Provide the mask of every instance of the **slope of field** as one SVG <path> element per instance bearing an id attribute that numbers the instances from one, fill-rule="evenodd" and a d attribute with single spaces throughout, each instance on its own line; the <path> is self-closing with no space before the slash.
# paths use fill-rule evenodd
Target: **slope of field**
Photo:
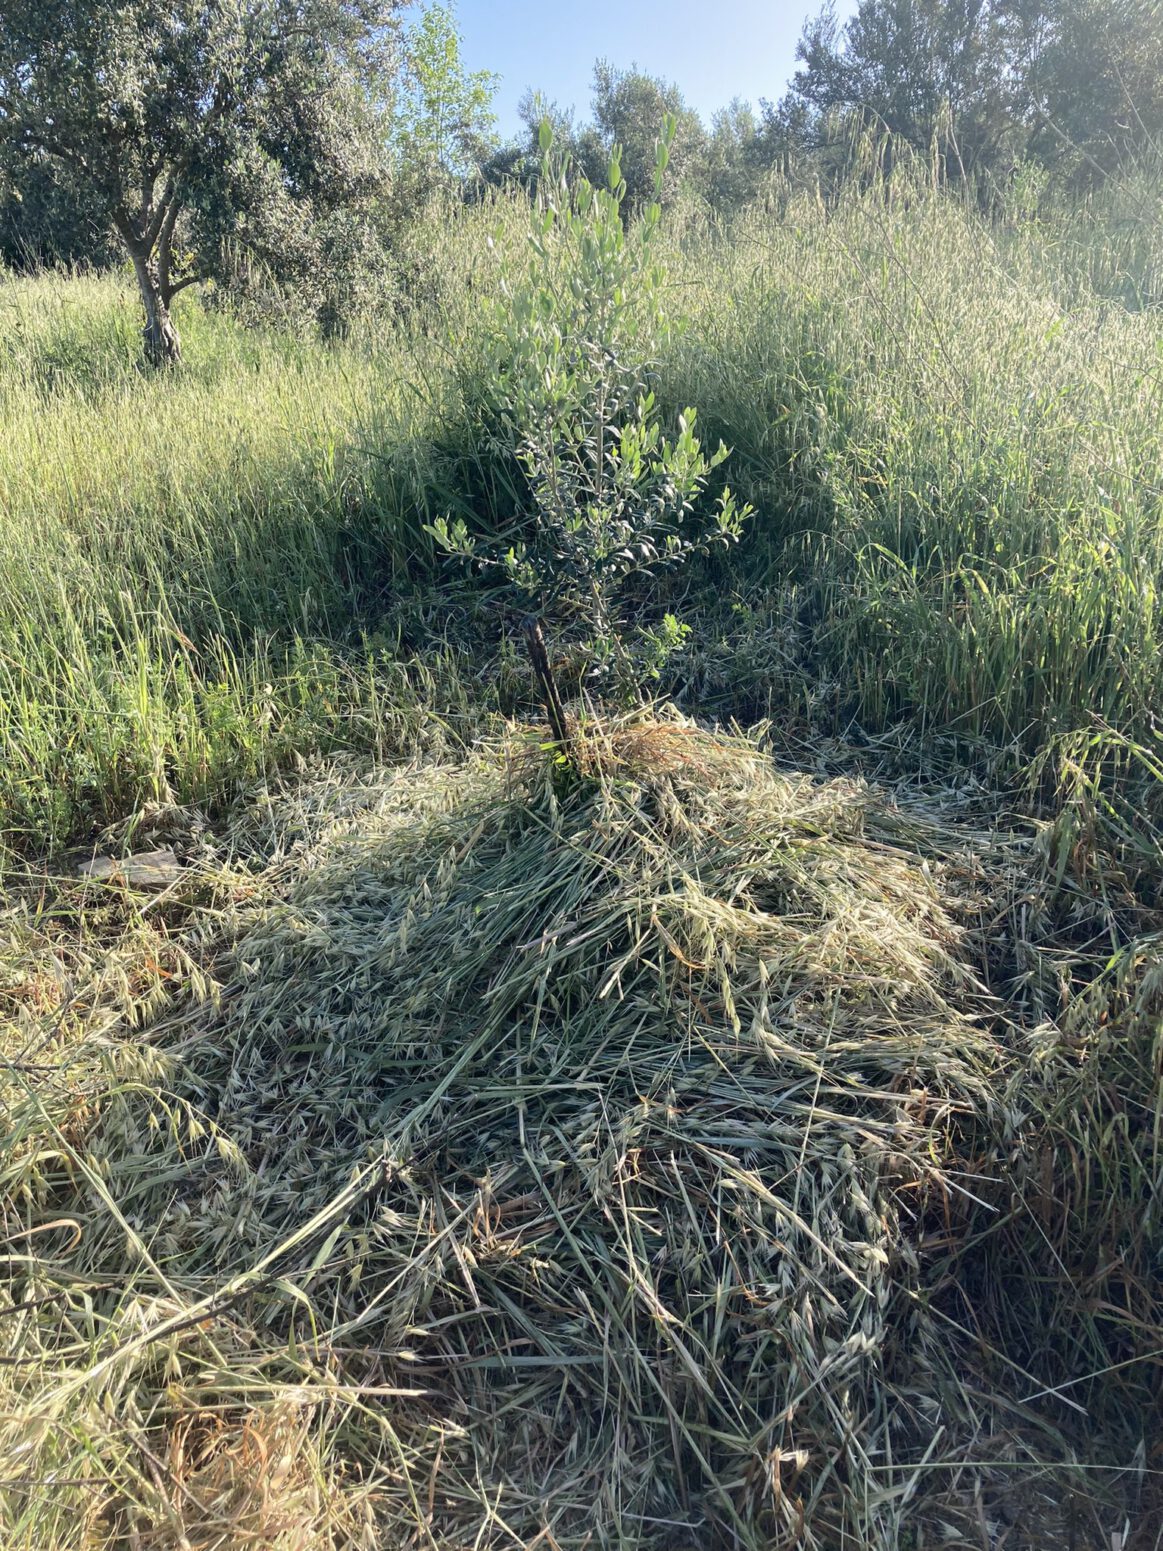
<path id="1" fill-rule="evenodd" d="M 457 764 L 302 787 L 295 797 L 241 811 L 225 835 L 187 836 L 184 877 L 160 900 L 74 882 L 9 917 L 6 1188 L 11 1252 L 3 1369 L 6 1547 L 483 1544 L 792 1546 L 979 1545 L 982 1520 L 1046 1548 L 1150 1515 L 1150 1479 L 1134 1468 L 1153 1435 L 1156 1223 L 1139 1215 L 1154 1193 L 1148 1069 L 1139 1063 L 1158 992 L 1099 986 L 1056 1027 L 1038 1015 L 1100 913 L 1076 892 L 1059 908 L 1030 837 L 1002 836 L 856 784 L 779 775 L 762 745 L 648 717 L 587 730 L 569 782 L 528 732 Z"/>

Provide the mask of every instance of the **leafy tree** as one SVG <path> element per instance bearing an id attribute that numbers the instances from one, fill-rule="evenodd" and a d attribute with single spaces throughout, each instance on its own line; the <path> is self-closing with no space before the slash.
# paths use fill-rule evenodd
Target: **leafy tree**
<path id="1" fill-rule="evenodd" d="M 667 436 L 650 382 L 653 347 L 661 327 L 664 275 L 654 253 L 663 181 L 676 126 L 671 117 L 655 142 L 653 200 L 632 225 L 622 218 L 627 189 L 616 147 L 602 185 L 569 178 L 565 159 L 552 157 L 553 135 L 548 120 L 541 126 L 542 176 L 531 214 L 528 270 L 507 283 L 492 321 L 489 362 L 499 446 L 517 457 L 528 483 L 529 510 L 501 540 L 472 536 L 463 520 L 437 522 L 431 531 L 449 551 L 499 569 L 522 606 L 588 625 L 596 668 L 611 668 L 618 690 L 633 695 L 637 676 L 626 638 L 625 585 L 635 575 L 679 565 L 695 550 L 736 539 L 748 514 L 725 489 L 714 503 L 707 499 L 707 481 L 728 455 L 725 447 L 706 455 L 696 434 L 696 411 L 688 408 Z M 653 657 L 680 629 L 672 620 L 665 637 L 651 632 L 647 644 Z"/>
<path id="2" fill-rule="evenodd" d="M 176 293 L 201 279 L 224 274 L 240 258 L 284 279 L 310 273 L 320 263 L 319 227 L 338 209 L 356 204 L 381 185 L 386 172 L 383 125 L 374 107 L 390 77 L 395 14 L 401 0 L 52 0 L 5 0 L 0 36 L 0 143 L 9 159 L 55 157 L 92 196 L 133 262 L 146 318 L 143 334 L 147 359 L 159 364 L 178 360 L 181 346 L 169 309 Z"/>
<path id="3" fill-rule="evenodd" d="M 772 146 L 764 131 L 764 126 L 749 104 L 736 99 L 713 116 L 699 171 L 699 183 L 710 205 L 718 211 L 737 210 L 755 197 L 762 179 L 773 164 Z"/>
<path id="4" fill-rule="evenodd" d="M 808 140 L 820 141 L 819 127 L 834 113 L 865 112 L 918 149 L 926 149 L 936 133 L 944 137 L 955 165 L 965 171 L 1003 169 L 1028 159 L 1096 180 L 1159 153 L 1163 141 L 1163 9 L 1156 0 L 861 0 L 854 17 L 842 28 L 830 3 L 806 27 L 797 52 L 802 65 L 780 110 L 786 121 L 798 110 Z"/>
<path id="5" fill-rule="evenodd" d="M 998 161 L 1015 122 L 1013 61 L 1025 34 L 1021 5 L 1012 0 L 861 0 L 855 14 L 842 29 L 830 2 L 806 27 L 796 53 L 802 63 L 793 80 L 790 98 L 806 106 L 818 119 L 853 110 L 868 112 L 895 136 L 922 151 L 942 132 L 962 172 Z"/>
<path id="6" fill-rule="evenodd" d="M 539 91 L 528 89 L 517 107 L 523 130 L 511 143 L 496 150 L 482 168 L 482 179 L 488 184 L 519 182 L 531 191 L 536 187 L 542 163 L 540 144 L 543 124 L 548 123 L 556 155 L 570 178 L 584 177 L 594 184 L 602 184 L 609 155 L 594 124 L 579 124 L 572 108 L 564 109 Z"/>
<path id="7" fill-rule="evenodd" d="M 573 109 L 563 110 L 537 92 L 526 92 L 519 107 L 533 164 L 535 179 L 545 169 L 541 147 L 544 137 L 543 124 L 549 123 L 555 154 L 566 172 L 585 179 L 595 186 L 604 185 L 610 156 L 597 127 L 594 123 L 578 123 Z"/>
<path id="8" fill-rule="evenodd" d="M 1030 148 L 1043 162 L 1075 170 L 1081 176 L 1094 179 L 1115 173 L 1149 155 L 1163 152 L 1163 9 L 1156 0 L 1054 0 L 1027 18 L 1030 46 L 1025 80 L 1029 98 Z"/>
<path id="9" fill-rule="evenodd" d="M 32 269 L 53 264 L 106 266 L 116 258 L 115 238 L 101 202 L 88 185 L 51 156 L 24 156 L 6 164 L 0 158 L 0 263 L 15 269 Z"/>
<path id="10" fill-rule="evenodd" d="M 754 154 L 766 170 L 777 169 L 787 180 L 792 180 L 797 172 L 801 171 L 820 147 L 819 124 L 802 99 L 787 93 L 777 104 L 761 98 L 756 144 Z"/>
<path id="11" fill-rule="evenodd" d="M 632 66 L 629 70 L 618 70 L 605 60 L 598 60 L 594 72 L 593 117 L 607 157 L 616 145 L 620 150 L 620 166 L 630 209 L 639 210 L 655 196 L 655 152 L 659 124 L 669 117 L 675 124 L 674 143 L 660 195 L 664 204 L 698 165 L 704 150 L 706 134 L 698 114 L 687 106 L 677 86 Z"/>
<path id="12" fill-rule="evenodd" d="M 402 90 L 395 111 L 396 125 L 394 139 L 401 175 L 428 185 L 440 180 L 461 180 L 478 170 L 495 148 L 493 138 L 495 119 L 492 106 L 500 78 L 487 71 L 467 72 L 461 57 L 461 40 L 451 8 L 434 3 L 426 7 L 417 23 L 404 32 Z"/>
<path id="13" fill-rule="evenodd" d="M 584 178 L 595 187 L 603 185 L 611 153 L 617 146 L 628 208 L 636 212 L 653 200 L 658 124 L 672 117 L 677 128 L 661 194 L 665 204 L 683 183 L 701 177 L 706 134 L 698 115 L 687 107 L 677 86 L 632 67 L 624 72 L 599 59 L 594 70 L 593 118 L 589 123 L 579 123 L 572 108 L 564 110 L 537 91 L 527 91 L 519 108 L 524 131 L 514 142 L 498 151 L 482 170 L 486 182 L 520 181 L 531 189 L 537 184 L 542 159 L 539 141 L 542 123 L 549 123 L 556 155 L 571 179 Z"/>

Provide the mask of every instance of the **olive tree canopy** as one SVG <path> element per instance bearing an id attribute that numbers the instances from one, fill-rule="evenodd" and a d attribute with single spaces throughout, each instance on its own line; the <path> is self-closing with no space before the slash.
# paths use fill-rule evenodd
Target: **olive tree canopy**
<path id="1" fill-rule="evenodd" d="M 175 294 L 198 280 L 219 276 L 242 254 L 284 279 L 312 270 L 315 232 L 327 216 L 374 193 L 386 174 L 385 137 L 379 111 L 393 70 L 395 18 L 403 0 L 5 0 L 0 15 L 0 154 L 11 164 L 54 157 L 93 193 L 132 261 L 144 305 L 146 355 L 155 364 L 178 360 L 180 342 L 169 311 Z"/>

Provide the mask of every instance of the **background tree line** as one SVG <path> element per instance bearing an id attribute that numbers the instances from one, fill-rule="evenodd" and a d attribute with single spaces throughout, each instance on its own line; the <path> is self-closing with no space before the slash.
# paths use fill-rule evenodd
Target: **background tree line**
<path id="1" fill-rule="evenodd" d="M 290 309 L 335 331 L 384 289 L 403 228 L 428 199 L 535 179 L 542 119 L 581 173 L 600 182 L 612 147 L 619 144 L 629 209 L 652 196 L 658 126 L 670 116 L 677 124 L 663 201 L 685 195 L 725 215 L 749 203 L 773 175 L 830 189 L 848 175 L 854 126 L 887 133 L 896 144 L 939 156 L 944 173 L 994 200 L 1026 169 L 1062 188 L 1089 187 L 1163 165 L 1163 6 L 1156 0 L 864 0 L 844 26 L 829 3 L 804 26 L 794 80 L 778 101 L 731 102 L 705 124 L 674 85 L 639 68 L 596 64 L 590 117 L 581 119 L 532 90 L 523 101 L 521 134 L 505 144 L 495 134 L 493 75 L 466 67 L 452 9 L 437 4 L 409 13 L 406 0 L 255 0 L 233 7 L 191 0 L 6 0 L 0 18 L 0 262 L 10 267 L 131 262 L 141 291 L 150 359 L 173 360 L 181 348 L 168 307 L 178 289 L 207 280 L 216 298 L 249 310 Z"/>

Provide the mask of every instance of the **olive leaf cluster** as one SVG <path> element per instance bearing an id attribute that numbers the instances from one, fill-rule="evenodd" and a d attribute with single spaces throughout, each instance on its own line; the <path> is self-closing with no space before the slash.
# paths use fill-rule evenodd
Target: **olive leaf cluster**
<path id="1" fill-rule="evenodd" d="M 712 501 L 707 490 L 711 477 L 729 455 L 724 445 L 708 453 L 697 435 L 697 410 L 688 407 L 667 430 L 653 386 L 655 355 L 667 329 L 664 306 L 665 274 L 655 249 L 661 208 L 657 196 L 632 223 L 623 218 L 626 190 L 616 146 L 602 187 L 573 174 L 566 157 L 555 155 L 548 121 L 541 126 L 542 171 L 531 219 L 526 266 L 514 277 L 505 278 L 491 321 L 486 356 L 496 441 L 518 458 L 527 494 L 525 507 L 501 535 L 475 536 L 463 519 L 437 521 L 430 530 L 448 551 L 500 570 L 521 605 L 563 623 L 581 620 L 587 628 L 596 668 L 613 668 L 623 690 L 636 675 L 627 649 L 626 586 L 634 576 L 680 565 L 695 551 L 736 540 L 749 513 L 726 488 Z M 669 116 L 656 144 L 655 193 L 660 193 L 676 126 Z"/>

